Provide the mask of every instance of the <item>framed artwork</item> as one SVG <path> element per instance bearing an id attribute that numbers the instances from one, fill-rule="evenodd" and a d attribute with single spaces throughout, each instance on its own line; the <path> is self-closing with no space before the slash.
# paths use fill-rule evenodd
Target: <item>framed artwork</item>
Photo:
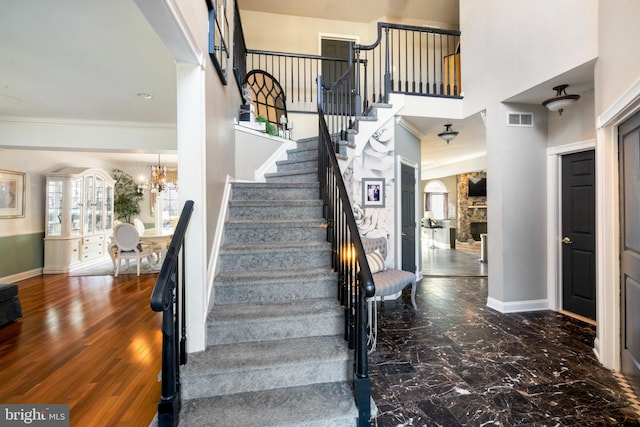
<path id="1" fill-rule="evenodd" d="M 15 218 L 24 217 L 24 210 L 25 188 L 26 174 L 24 173 L 2 170 L 0 170 L 0 218 Z"/>
<path id="2" fill-rule="evenodd" d="M 362 178 L 362 207 L 385 207 L 385 178 Z"/>

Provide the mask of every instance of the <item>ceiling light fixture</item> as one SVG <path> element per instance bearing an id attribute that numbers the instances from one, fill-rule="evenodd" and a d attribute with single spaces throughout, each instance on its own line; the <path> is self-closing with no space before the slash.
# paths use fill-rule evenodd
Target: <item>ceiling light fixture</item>
<path id="1" fill-rule="evenodd" d="M 552 98 L 546 100 L 541 104 L 551 111 L 558 111 L 559 115 L 562 115 L 564 109 L 574 104 L 580 97 L 580 95 L 573 94 L 569 95 L 566 92 L 566 88 L 570 85 L 564 84 L 563 85 L 559 85 L 553 88 L 556 92 L 556 96 Z"/>
<path id="2" fill-rule="evenodd" d="M 142 92 L 138 92 L 140 93 L 137 93 L 137 96 L 146 100 L 149 100 L 153 98 L 153 96 L 151 94 Z"/>
<path id="3" fill-rule="evenodd" d="M 438 134 L 438 136 L 449 144 L 449 142 L 455 138 L 458 134 L 458 131 L 454 131 L 451 129 L 452 125 L 453 124 L 445 124 L 445 130 L 442 132 Z"/>

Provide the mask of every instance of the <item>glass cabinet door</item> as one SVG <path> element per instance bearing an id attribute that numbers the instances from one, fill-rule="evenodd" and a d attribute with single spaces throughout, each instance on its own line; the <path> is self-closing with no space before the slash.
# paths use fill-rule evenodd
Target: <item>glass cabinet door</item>
<path id="1" fill-rule="evenodd" d="M 60 236 L 62 231 L 62 217 L 63 185 L 63 181 L 59 180 L 50 180 L 47 184 L 47 198 L 48 202 L 47 211 L 47 234 L 50 236 Z"/>
<path id="2" fill-rule="evenodd" d="M 106 192 L 105 199 L 105 229 L 111 229 L 113 225 L 113 210 L 112 205 L 113 207 L 114 187 L 111 185 L 106 185 L 105 192 Z"/>
<path id="3" fill-rule="evenodd" d="M 85 209 L 84 224 L 84 234 L 88 234 L 93 233 L 93 223 L 95 204 L 94 197 L 94 193 L 93 176 L 86 176 L 84 179 L 84 205 Z"/>
<path id="4" fill-rule="evenodd" d="M 105 227 L 103 222 L 104 206 L 104 179 L 96 175 L 95 180 L 95 214 L 94 231 L 97 232 L 104 231 Z"/>
<path id="5" fill-rule="evenodd" d="M 70 208 L 71 206 L 70 231 L 70 235 L 79 235 L 81 231 L 82 205 L 82 179 L 72 179 L 70 183 L 71 189 L 71 201 Z"/>

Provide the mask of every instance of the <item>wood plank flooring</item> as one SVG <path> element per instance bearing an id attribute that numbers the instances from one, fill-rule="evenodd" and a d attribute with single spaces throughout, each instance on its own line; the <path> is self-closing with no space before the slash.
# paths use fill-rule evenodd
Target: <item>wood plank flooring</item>
<path id="1" fill-rule="evenodd" d="M 155 415 L 160 394 L 158 375 L 161 369 L 161 314 L 151 312 L 149 300 L 157 275 L 147 274 L 138 277 L 134 275 L 70 277 L 66 275 L 44 275 L 17 282 L 23 313 L 23 319 L 0 328 L 0 403 L 45 404 L 70 404 L 71 426 L 148 426 Z"/>

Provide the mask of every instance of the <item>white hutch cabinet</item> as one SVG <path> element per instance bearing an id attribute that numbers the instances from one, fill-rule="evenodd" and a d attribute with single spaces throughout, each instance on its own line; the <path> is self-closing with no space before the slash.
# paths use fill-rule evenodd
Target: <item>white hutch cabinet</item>
<path id="1" fill-rule="evenodd" d="M 46 207 L 44 250 L 44 273 L 65 273 L 74 268 L 98 261 L 105 255 L 109 237 L 112 232 L 114 217 L 113 205 L 114 201 L 114 181 L 108 173 L 102 170 L 93 168 L 79 168 L 69 167 L 46 175 Z"/>

